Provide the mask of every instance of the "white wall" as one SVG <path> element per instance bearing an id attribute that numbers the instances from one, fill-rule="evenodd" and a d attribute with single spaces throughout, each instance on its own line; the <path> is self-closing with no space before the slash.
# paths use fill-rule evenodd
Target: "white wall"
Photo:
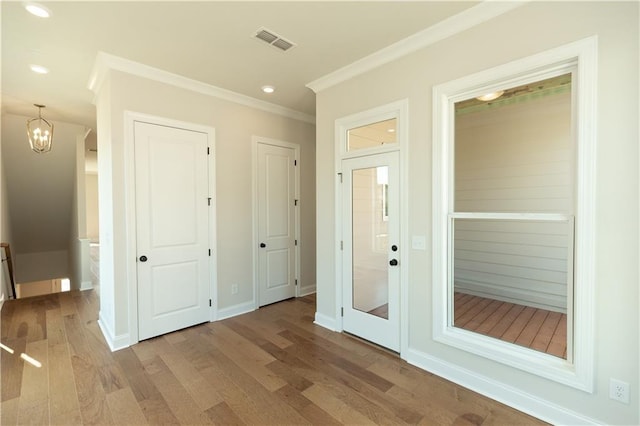
<path id="1" fill-rule="evenodd" d="M 99 241 L 99 221 L 98 186 L 98 178 L 97 174 L 91 173 L 85 173 L 86 205 L 86 218 L 87 228 L 86 226 L 87 237 L 90 241 L 95 242 Z"/>
<path id="2" fill-rule="evenodd" d="M 214 296 L 220 310 L 249 305 L 254 301 L 253 274 L 251 156 L 251 142 L 254 135 L 300 144 L 301 189 L 300 194 L 301 234 L 300 238 L 301 272 L 299 283 L 303 288 L 315 285 L 315 197 L 314 186 L 315 164 L 315 127 L 311 124 L 117 71 L 111 71 L 97 96 L 99 193 L 100 233 L 101 254 L 100 258 L 101 316 L 115 337 L 129 334 L 128 302 L 129 287 L 126 263 L 128 241 L 136 238 L 126 230 L 125 210 L 134 206 L 126 206 L 124 127 L 124 111 L 130 111 L 213 127 L 216 133 L 216 182 L 215 194 L 217 210 L 217 274 L 218 294 Z M 231 294 L 231 284 L 238 284 L 238 294 Z"/>
<path id="3" fill-rule="evenodd" d="M 441 373 L 453 378 L 463 375 L 476 384 L 481 384 L 489 396 L 499 397 L 550 421 L 549 412 L 567 412 L 570 417 L 595 420 L 605 424 L 640 424 L 639 382 L 638 249 L 638 112 L 638 39 L 638 3 L 578 2 L 531 2 L 507 13 L 318 93 L 317 98 L 317 201 L 318 205 L 317 226 L 318 243 L 317 314 L 332 319 L 336 315 L 335 262 L 335 212 L 334 125 L 336 119 L 405 98 L 409 101 L 409 142 L 408 235 L 425 235 L 431 248 L 432 128 L 432 87 L 436 85 L 597 34 L 598 38 L 598 132 L 596 214 L 596 259 L 595 366 L 595 393 L 586 393 L 432 340 L 432 264 L 430 251 L 412 250 L 409 255 L 408 280 L 404 284 L 408 290 L 409 355 L 427 365 L 440 366 Z M 608 399 L 608 387 L 611 376 L 630 383 L 631 401 L 628 405 Z"/>
<path id="4" fill-rule="evenodd" d="M 69 234 L 69 271 L 70 285 L 71 289 L 80 289 L 84 290 L 92 287 L 90 276 L 90 265 L 89 240 L 86 236 L 87 224 L 86 218 L 85 183 L 85 172 L 84 156 L 85 146 L 84 135 L 78 135 L 76 139 L 75 167 L 73 193 Z"/>

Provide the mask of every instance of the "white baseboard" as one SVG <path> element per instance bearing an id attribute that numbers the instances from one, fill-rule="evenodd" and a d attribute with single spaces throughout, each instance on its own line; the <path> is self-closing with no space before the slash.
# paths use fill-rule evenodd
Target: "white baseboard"
<path id="1" fill-rule="evenodd" d="M 332 331 L 336 331 L 336 332 L 340 331 L 338 327 L 337 321 L 333 318 L 317 312 L 315 314 L 315 318 L 314 322 L 315 324 L 328 329 Z"/>
<path id="2" fill-rule="evenodd" d="M 316 292 L 316 284 L 310 284 L 312 285 L 301 286 L 299 290 L 299 294 L 298 297 L 302 297 Z"/>
<path id="3" fill-rule="evenodd" d="M 220 309 L 218 311 L 216 320 L 221 320 L 229 318 L 246 313 L 251 312 L 255 310 L 255 301 L 247 302 Z"/>
<path id="4" fill-rule="evenodd" d="M 595 425 L 604 423 L 567 409 L 552 402 L 527 393 L 518 389 L 459 366 L 410 348 L 402 357 L 409 363 L 453 382 L 459 385 L 505 404 L 513 408 L 552 424 L 565 425 Z"/>
<path id="5" fill-rule="evenodd" d="M 98 324 L 107 343 L 109 347 L 112 352 L 129 347 L 130 345 L 130 338 L 129 334 L 119 335 L 121 336 L 115 336 L 114 334 L 103 319 L 102 313 L 100 311 L 99 315 Z"/>
<path id="6" fill-rule="evenodd" d="M 80 287 L 79 291 L 89 290 L 93 288 L 93 285 L 91 281 L 90 280 L 88 281 L 82 281 Z"/>

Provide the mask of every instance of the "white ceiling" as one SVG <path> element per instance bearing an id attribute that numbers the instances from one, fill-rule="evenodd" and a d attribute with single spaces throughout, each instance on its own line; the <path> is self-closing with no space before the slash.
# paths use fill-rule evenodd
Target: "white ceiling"
<path id="1" fill-rule="evenodd" d="M 46 104 L 45 117 L 95 128 L 95 110 L 87 84 L 97 53 L 101 51 L 311 115 L 315 115 L 315 96 L 306 84 L 475 5 L 478 2 L 267 2 L 43 2 L 53 12 L 49 19 L 38 18 L 25 11 L 22 2 L 3 1 L 1 5 L 2 45 L 2 112 L 29 116 L 35 114 L 34 102 Z M 251 37 L 263 26 L 298 45 L 285 53 Z M 35 63 L 51 69 L 48 75 L 39 75 L 29 71 L 29 65 Z M 277 86 L 273 95 L 262 94 L 260 87 L 267 84 Z"/>

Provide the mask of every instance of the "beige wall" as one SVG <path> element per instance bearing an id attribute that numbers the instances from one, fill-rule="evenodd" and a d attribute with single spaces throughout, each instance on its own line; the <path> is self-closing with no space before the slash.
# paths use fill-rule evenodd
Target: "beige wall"
<path id="1" fill-rule="evenodd" d="M 301 183 L 300 200 L 301 233 L 300 238 L 301 264 L 300 286 L 315 285 L 315 196 L 314 187 L 315 165 L 315 126 L 307 123 L 183 89 L 112 70 L 97 99 L 100 195 L 101 297 L 104 289 L 105 321 L 112 325 L 114 336 L 124 336 L 129 332 L 127 271 L 126 266 L 127 240 L 136 236 L 127 234 L 125 223 L 125 183 L 124 112 L 129 111 L 157 116 L 215 128 L 217 233 L 217 274 L 218 294 L 214 296 L 220 309 L 249 304 L 254 298 L 253 278 L 252 211 L 252 135 L 300 144 Z M 238 294 L 231 294 L 231 284 L 238 284 Z"/>
<path id="2" fill-rule="evenodd" d="M 494 395 L 508 393 L 501 385 L 516 389 L 531 397 L 527 401 L 537 401 L 608 424 L 639 424 L 639 383 L 638 248 L 638 38 L 638 3 L 531 2 L 503 15 L 321 92 L 317 96 L 317 201 L 319 206 L 317 226 L 318 243 L 317 314 L 332 318 L 336 315 L 335 265 L 335 216 L 326 212 L 335 212 L 334 125 L 336 119 L 405 98 L 409 101 L 409 141 L 408 234 L 427 236 L 427 248 L 431 247 L 432 123 L 432 90 L 433 86 L 593 35 L 598 35 L 598 123 L 596 217 L 595 238 L 597 242 L 596 253 L 595 372 L 595 392 L 590 394 L 436 342 L 432 338 L 432 269 L 430 251 L 410 251 L 408 281 L 402 284 L 408 286 L 409 348 L 414 353 L 437 362 L 441 361 L 466 372 L 481 381 L 484 376 L 495 384 Z M 609 400 L 608 387 L 611 376 L 629 382 L 632 402 L 628 405 Z M 513 400 L 519 398 L 511 391 Z"/>

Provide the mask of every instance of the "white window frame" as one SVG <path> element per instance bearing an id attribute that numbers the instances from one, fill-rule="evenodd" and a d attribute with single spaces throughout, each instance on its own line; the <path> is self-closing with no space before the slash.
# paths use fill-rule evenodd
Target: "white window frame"
<path id="1" fill-rule="evenodd" d="M 595 247 L 596 139 L 597 37 L 594 36 L 440 85 L 433 88 L 433 273 L 433 336 L 434 340 L 546 378 L 591 393 L 594 385 L 594 337 Z M 576 153 L 574 275 L 573 308 L 568 304 L 568 327 L 572 327 L 573 340 L 568 343 L 568 359 L 564 359 L 465 330 L 453 327 L 450 314 L 452 289 L 451 280 L 452 243 L 450 227 L 454 218 L 465 218 L 467 214 L 453 212 L 454 157 L 454 104 L 459 101 L 574 70 L 572 93 Z M 545 215 L 547 220 L 572 220 L 564 215 L 551 216 Z M 545 219 L 543 215 L 527 214 L 522 219 Z M 509 214 L 499 215 L 502 219 L 516 219 Z"/>

